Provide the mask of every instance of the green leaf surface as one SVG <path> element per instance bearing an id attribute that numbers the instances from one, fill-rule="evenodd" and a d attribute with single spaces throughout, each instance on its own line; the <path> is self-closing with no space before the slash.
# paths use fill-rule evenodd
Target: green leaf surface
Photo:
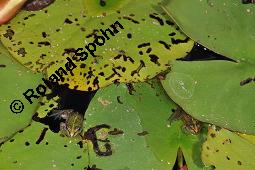
<path id="1" fill-rule="evenodd" d="M 252 79 L 255 74 L 254 65 L 247 63 L 238 63 L 226 61 L 210 61 L 182 62 L 173 62 L 172 71 L 167 75 L 165 80 L 162 80 L 162 84 L 168 95 L 188 113 L 200 121 L 211 123 L 221 127 L 249 134 L 255 134 L 255 122 L 254 124 L 255 117 L 254 113 L 255 107 L 253 103 L 255 100 L 255 94 L 254 92 L 255 84 Z"/>
<path id="2" fill-rule="evenodd" d="M 42 75 L 40 74 L 34 74 L 12 58 L 6 49 L 0 43 L 0 90 L 1 88 L 0 95 L 0 117 L 1 115 L 0 124 L 0 143 L 5 140 L 13 134 L 23 128 L 27 126 L 30 122 L 31 118 L 38 106 L 38 100 L 33 98 L 33 104 L 30 104 L 27 100 L 23 95 L 28 89 L 32 89 L 35 91 L 36 88 L 41 81 Z M 17 112 L 22 111 L 22 104 L 18 103 L 16 105 L 13 103 L 12 107 L 9 105 L 15 100 L 20 100 L 23 104 L 24 110 L 20 113 Z M 16 113 L 11 112 L 10 106 Z"/>
<path id="3" fill-rule="evenodd" d="M 187 35 L 195 41 L 205 46 L 213 51 L 221 54 L 228 57 L 238 60 L 243 60 L 248 61 L 254 63 L 255 61 L 254 52 L 255 54 L 255 32 L 253 31 L 255 26 L 254 18 L 255 16 L 255 8 L 254 4 L 242 4 L 242 1 L 224 0 L 168 0 L 163 4 L 170 14 L 174 20 L 180 27 L 186 35 Z"/>
<path id="4" fill-rule="evenodd" d="M 171 109 L 176 108 L 176 105 L 166 95 L 159 82 L 153 81 L 148 84 L 144 83 L 139 83 L 134 85 L 135 92 L 131 96 L 128 92 L 127 87 L 123 84 L 118 85 L 120 86 L 113 85 L 103 89 L 100 89 L 95 96 L 86 113 L 86 120 L 84 126 L 88 128 L 100 124 L 106 124 L 123 131 L 124 133 L 118 136 L 109 136 L 111 143 L 113 154 L 108 157 L 99 157 L 94 154 L 90 154 L 92 163 L 103 169 L 134 169 L 138 170 L 151 169 L 163 170 L 172 168 L 175 162 L 177 154 L 177 151 L 179 147 L 183 150 L 186 161 L 191 169 L 202 169 L 204 168 L 200 158 L 201 143 L 203 139 L 202 135 L 196 136 L 184 133 L 181 128 L 182 124 L 181 122 L 175 122 L 171 125 L 169 125 L 168 117 L 171 115 Z"/>
<path id="5" fill-rule="evenodd" d="M 244 139 L 234 133 L 224 129 L 219 130 L 221 131 L 217 131 L 213 128 L 210 128 L 208 134 L 207 141 L 203 144 L 202 157 L 204 163 L 209 166 L 209 165 L 213 165 L 215 166 L 217 170 L 227 170 L 225 169 L 238 170 L 242 169 L 245 170 L 250 170 L 255 169 L 255 160 L 254 155 L 255 149 L 255 145 Z"/>
<path id="6" fill-rule="evenodd" d="M 168 97 L 160 86 L 160 83 L 155 81 L 149 84 L 143 83 L 136 84 L 134 88 L 137 91 L 132 95 L 129 94 L 126 86 L 123 83 L 118 86 L 114 85 L 99 90 L 93 99 L 86 112 L 84 126 L 84 131 L 87 135 L 89 130 L 103 124 L 109 125 L 111 129 L 102 129 L 96 132 L 96 141 L 98 144 L 98 149 L 104 153 L 106 149 L 105 144 L 108 143 L 111 148 L 112 154 L 108 156 L 99 156 L 93 147 L 95 147 L 88 138 L 82 142 L 77 139 L 64 138 L 55 133 L 51 132 L 46 126 L 36 122 L 34 122 L 22 132 L 17 134 L 10 140 L 4 143 L 0 148 L 0 158 L 2 162 L 0 165 L 0 169 L 24 169 L 28 170 L 33 169 L 81 169 L 89 166 L 101 169 L 127 170 L 130 169 L 140 170 L 149 169 L 163 170 L 172 168 L 176 159 L 177 151 L 179 147 L 183 150 L 186 161 L 191 169 L 206 169 L 203 165 L 200 158 L 202 136 L 195 136 L 185 133 L 181 130 L 182 122 L 175 122 L 170 126 L 167 120 L 172 109 L 176 106 Z M 114 134 L 109 132 L 123 132 L 118 134 Z M 107 138 L 108 142 L 99 141 Z M 88 135 L 83 136 L 89 137 Z"/>
<path id="7" fill-rule="evenodd" d="M 122 82 L 132 82 L 143 81 L 152 78 L 160 72 L 169 68 L 169 62 L 177 58 L 184 57 L 191 49 L 194 42 L 181 33 L 175 24 L 171 22 L 168 16 L 164 15 L 158 10 L 157 1 L 151 0 L 145 3 L 137 0 L 133 1 L 127 0 L 120 1 L 112 0 L 107 1 L 104 7 L 100 6 L 98 1 L 90 1 L 78 0 L 62 1 L 58 0 L 43 10 L 34 12 L 22 11 L 8 24 L 0 27 L 1 36 L 1 40 L 15 58 L 25 66 L 35 71 L 46 71 L 50 80 L 55 81 L 51 75 L 56 75 L 55 71 L 62 67 L 66 70 L 67 57 L 71 58 L 77 67 L 65 74 L 62 70 L 63 82 L 59 81 L 60 84 L 68 84 L 70 89 L 85 90 L 94 90 L 110 84 L 115 81 Z M 107 35 L 109 40 L 104 36 L 105 42 L 101 39 L 96 38 L 104 35 L 99 29 L 105 30 L 109 28 L 113 32 L 112 26 L 117 20 L 124 28 L 116 27 L 119 32 L 111 36 L 108 29 Z M 80 52 L 87 52 L 87 59 L 82 61 L 81 57 L 74 56 L 74 49 L 83 48 Z M 94 58 L 85 47 L 90 43 L 95 42 L 100 42 L 95 46 Z M 89 47 L 92 51 L 94 48 L 91 43 Z"/>
<path id="8" fill-rule="evenodd" d="M 10 140 L 3 144 L 0 148 L 0 158 L 1 160 L 0 169 L 7 170 L 19 169 L 24 170 L 35 170 L 33 169 L 42 170 L 49 170 L 78 169 L 82 169 L 88 166 L 88 158 L 86 152 L 86 145 L 80 145 L 76 143 L 80 142 L 77 140 L 66 138 L 61 137 L 57 134 L 50 131 L 46 126 L 36 122 L 33 122 L 32 125 L 27 128 L 22 132 L 17 134 Z"/>

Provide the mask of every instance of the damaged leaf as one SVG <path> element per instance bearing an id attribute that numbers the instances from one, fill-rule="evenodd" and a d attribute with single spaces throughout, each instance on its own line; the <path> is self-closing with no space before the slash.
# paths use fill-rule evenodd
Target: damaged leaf
<path id="1" fill-rule="evenodd" d="M 246 140 L 232 132 L 229 131 L 225 129 L 222 129 L 218 131 L 214 130 L 216 129 L 212 127 L 208 130 L 207 141 L 203 144 L 202 157 L 203 162 L 208 166 L 213 164 L 216 168 L 218 170 L 233 169 L 231 170 L 249 169 L 253 169 L 255 168 L 254 155 L 255 149 L 255 145 Z"/>
<path id="2" fill-rule="evenodd" d="M 98 1 L 71 0 L 66 2 L 57 1 L 40 11 L 21 11 L 8 25 L 0 26 L 1 40 L 15 58 L 29 69 L 39 72 L 46 71 L 48 78 L 52 81 L 57 81 L 61 84 L 68 84 L 69 88 L 86 91 L 95 90 L 115 82 L 131 82 L 144 81 L 151 78 L 170 67 L 169 63 L 176 58 L 184 57 L 191 49 L 193 45 L 193 41 L 181 33 L 178 28 L 170 19 L 166 14 L 160 11 L 156 1 L 149 1 L 145 3 L 137 0 L 134 1 L 126 0 L 119 2 L 112 0 L 107 1 L 105 6 L 101 6 Z M 81 48 L 78 53 L 86 53 L 82 56 L 74 56 L 75 50 Z M 45 20 L 47 24 L 41 25 Z"/>

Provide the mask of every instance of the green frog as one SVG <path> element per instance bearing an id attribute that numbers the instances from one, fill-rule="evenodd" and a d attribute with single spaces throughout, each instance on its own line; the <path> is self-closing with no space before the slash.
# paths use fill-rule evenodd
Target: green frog
<path id="1" fill-rule="evenodd" d="M 65 110 L 54 110 L 52 115 L 50 116 L 53 116 L 57 118 L 62 118 L 66 121 L 60 123 L 60 130 L 61 134 L 62 134 L 68 137 L 75 137 L 82 133 L 83 125 L 83 115 L 77 112 L 76 112 L 72 109 L 69 109 Z"/>
<path id="2" fill-rule="evenodd" d="M 182 120 L 184 124 L 182 128 L 183 128 L 183 130 L 194 135 L 196 135 L 200 132 L 202 127 L 202 123 L 198 120 L 192 117 L 183 110 L 182 108 L 178 107 L 170 117 L 169 119 L 170 121 L 171 122 L 175 120 Z"/>

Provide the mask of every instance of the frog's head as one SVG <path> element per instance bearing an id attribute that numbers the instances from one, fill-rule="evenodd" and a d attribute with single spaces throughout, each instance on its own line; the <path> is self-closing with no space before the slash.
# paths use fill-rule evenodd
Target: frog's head
<path id="1" fill-rule="evenodd" d="M 200 132 L 201 128 L 202 128 L 200 122 L 196 121 L 195 122 L 193 118 L 192 120 L 192 123 L 190 123 L 187 125 L 186 126 L 186 130 L 187 130 L 193 134 L 196 135 Z"/>

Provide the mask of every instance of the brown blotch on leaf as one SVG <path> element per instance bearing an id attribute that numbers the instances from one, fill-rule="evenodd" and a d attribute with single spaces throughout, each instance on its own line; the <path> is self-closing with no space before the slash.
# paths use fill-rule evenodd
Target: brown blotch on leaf
<path id="1" fill-rule="evenodd" d="M 25 48 L 21 48 L 17 51 L 19 56 L 20 54 L 22 57 L 26 57 L 24 56 L 28 53 L 25 51 Z"/>
<path id="2" fill-rule="evenodd" d="M 255 79 L 253 79 L 249 77 L 249 78 L 246 79 L 241 81 L 240 84 L 240 86 L 243 86 L 248 84 L 252 82 L 253 81 L 255 81 Z"/>
<path id="3" fill-rule="evenodd" d="M 217 137 L 216 136 L 216 134 L 212 133 L 209 135 L 213 138 Z"/>
<path id="4" fill-rule="evenodd" d="M 14 36 L 14 31 L 11 29 L 7 29 L 5 34 L 3 34 L 4 37 L 10 39 L 8 40 L 12 40 L 13 34 Z"/>
<path id="5" fill-rule="evenodd" d="M 1 64 L 0 63 L 0 68 L 5 68 L 6 66 L 7 65 Z"/>
<path id="6" fill-rule="evenodd" d="M 148 131 L 144 131 L 136 134 L 139 136 L 144 136 L 150 133 L 146 132 Z"/>
<path id="7" fill-rule="evenodd" d="M 114 128 L 114 130 L 108 132 L 109 135 L 119 135 L 125 133 L 120 129 Z"/>

